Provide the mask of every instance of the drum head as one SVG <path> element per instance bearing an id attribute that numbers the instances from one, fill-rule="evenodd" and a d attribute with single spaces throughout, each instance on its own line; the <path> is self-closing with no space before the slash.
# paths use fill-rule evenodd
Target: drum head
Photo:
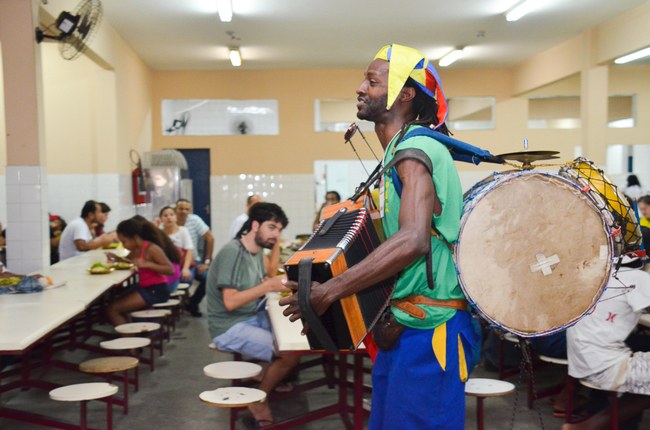
<path id="1" fill-rule="evenodd" d="M 529 337 L 551 333 L 571 325 L 594 305 L 600 296 L 608 280 L 611 268 L 612 246 L 604 220 L 592 201 L 573 183 L 556 175 L 533 172 L 520 172 L 496 176 L 492 184 L 484 186 L 465 206 L 460 235 L 455 254 L 461 285 L 466 295 L 489 320 L 511 332 Z"/>

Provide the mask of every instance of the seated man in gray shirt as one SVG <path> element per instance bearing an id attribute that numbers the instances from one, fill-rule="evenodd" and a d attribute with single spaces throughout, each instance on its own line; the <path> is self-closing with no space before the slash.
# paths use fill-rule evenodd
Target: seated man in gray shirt
<path id="1" fill-rule="evenodd" d="M 282 231 L 288 223 L 287 217 L 278 205 L 271 203 L 259 203 L 252 207 L 248 219 L 240 232 L 240 236 L 227 243 L 219 252 L 210 267 L 207 280 L 208 312 L 208 322 L 210 335 L 218 349 L 228 352 L 238 352 L 246 356 L 270 363 L 264 372 L 259 388 L 269 394 L 300 360 L 298 356 L 275 356 L 273 337 L 268 316 L 263 306 L 266 293 L 278 291 L 289 291 L 284 285 L 285 276 L 267 277 L 263 256 L 263 250 L 272 248 L 279 239 Z M 260 427 L 268 425 L 274 421 L 267 401 L 250 405 L 249 410 Z"/>

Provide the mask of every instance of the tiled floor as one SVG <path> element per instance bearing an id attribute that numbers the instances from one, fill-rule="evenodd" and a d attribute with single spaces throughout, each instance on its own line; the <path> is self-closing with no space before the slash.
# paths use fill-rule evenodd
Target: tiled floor
<path id="1" fill-rule="evenodd" d="M 207 346 L 209 342 L 205 317 L 197 319 L 185 316 L 166 347 L 165 354 L 157 363 L 156 372 L 150 373 L 147 367 L 141 367 L 141 387 L 139 392 L 131 395 L 129 416 L 124 416 L 119 408 L 114 408 L 114 430 L 150 429 L 163 430 L 168 429 L 179 430 L 228 429 L 229 410 L 208 406 L 199 400 L 198 396 L 201 391 L 214 389 L 227 383 L 203 376 L 202 368 L 207 364 L 217 361 L 230 359 L 229 355 L 212 351 Z M 525 403 L 525 387 L 519 389 L 518 404 L 513 428 L 510 424 L 513 413 L 514 394 L 504 397 L 485 399 L 486 429 L 537 429 L 542 428 L 535 410 L 527 410 Z M 74 422 L 78 419 L 79 404 L 55 402 L 49 399 L 46 392 L 34 389 L 26 391 L 16 391 L 3 395 L 2 402 L 5 406 L 28 410 Z M 271 403 L 277 420 L 288 418 L 303 411 L 320 407 L 335 401 L 337 390 L 323 387 L 312 393 L 298 395 L 289 401 Z M 65 373 L 58 370 L 52 370 L 43 375 L 43 379 L 62 383 L 87 382 L 93 378 L 86 375 Z M 302 430 L 337 430 L 345 428 L 339 416 L 332 416 L 301 427 Z M 559 429 L 563 421 L 551 415 L 551 406 L 546 398 L 538 402 L 545 429 Z M 96 428 L 105 428 L 104 414 L 105 408 L 101 403 L 91 402 L 88 409 L 89 425 Z M 466 429 L 476 429 L 476 403 L 474 398 L 467 398 Z M 538 380 L 546 385 L 560 381 L 562 375 L 558 369 L 548 369 L 538 374 Z M 34 425 L 0 419 L 0 429 L 15 430 L 36 429 Z M 67 352 L 62 357 L 68 360 L 79 362 L 91 356 L 85 353 Z M 321 375 L 321 368 L 317 367 L 300 374 L 300 381 Z M 478 368 L 471 377 L 496 377 L 495 373 Z M 650 419 L 646 417 L 639 429 L 650 428 Z M 237 429 L 247 428 L 240 419 Z M 517 377 L 512 377 L 510 382 L 516 382 Z"/>

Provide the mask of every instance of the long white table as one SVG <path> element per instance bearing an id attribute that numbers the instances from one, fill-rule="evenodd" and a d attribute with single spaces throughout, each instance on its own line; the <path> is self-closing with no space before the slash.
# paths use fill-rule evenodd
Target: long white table
<path id="1" fill-rule="evenodd" d="M 278 304 L 281 297 L 280 293 L 275 292 L 267 294 L 266 308 L 273 331 L 276 348 L 279 352 L 298 351 L 309 351 L 310 347 L 306 336 L 301 334 L 303 326 L 301 321 L 291 322 L 287 317 L 282 314 L 284 308 Z"/>
<path id="2" fill-rule="evenodd" d="M 45 336 L 82 312 L 94 301 L 114 285 L 121 284 L 132 275 L 132 271 L 114 271 L 105 275 L 91 275 L 87 270 L 93 263 L 106 261 L 104 250 L 93 250 L 54 265 L 38 273 L 51 277 L 56 284 L 65 282 L 65 285 L 38 293 L 0 295 L 0 354 L 19 354 L 29 348 Z"/>

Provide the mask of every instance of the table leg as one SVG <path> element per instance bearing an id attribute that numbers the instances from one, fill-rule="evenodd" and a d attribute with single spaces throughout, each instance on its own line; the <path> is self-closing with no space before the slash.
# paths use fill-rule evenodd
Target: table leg
<path id="1" fill-rule="evenodd" d="M 354 369 L 353 373 L 354 377 L 353 394 L 354 426 L 354 430 L 363 430 L 364 424 L 363 395 L 364 378 L 363 359 L 363 355 L 356 353 L 358 354 L 354 354 Z"/>

